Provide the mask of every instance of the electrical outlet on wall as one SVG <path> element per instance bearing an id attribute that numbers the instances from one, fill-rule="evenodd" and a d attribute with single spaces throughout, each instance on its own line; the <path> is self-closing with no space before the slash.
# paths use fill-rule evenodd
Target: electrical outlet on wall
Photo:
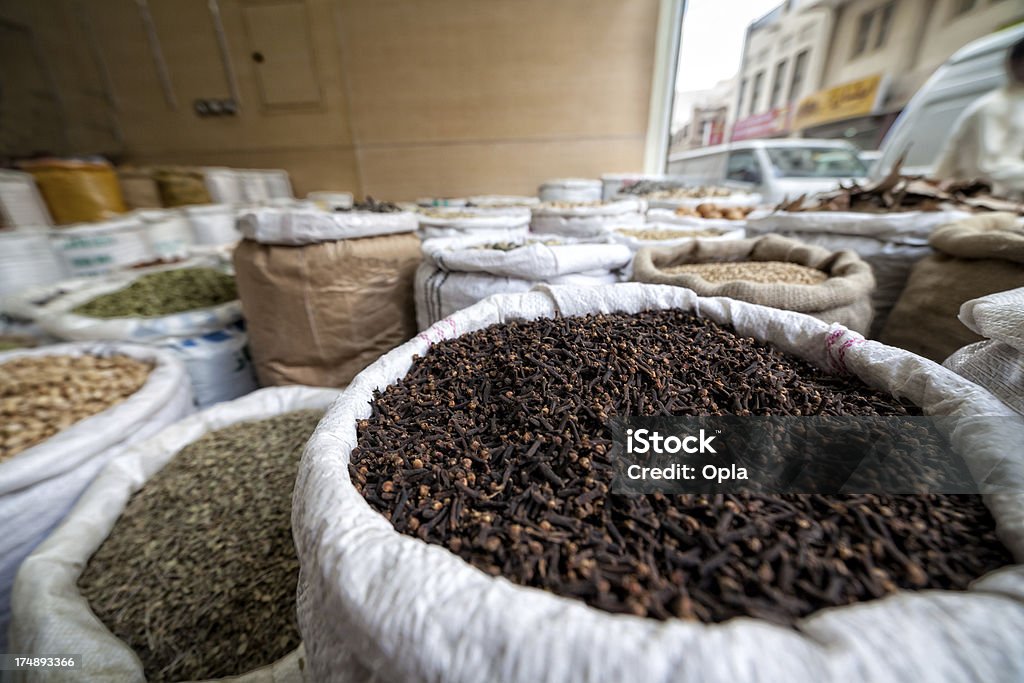
<path id="1" fill-rule="evenodd" d="M 202 117 L 235 116 L 238 111 L 238 106 L 236 100 L 229 98 L 224 99 L 208 98 L 203 98 L 194 100 L 193 108 L 197 116 Z"/>

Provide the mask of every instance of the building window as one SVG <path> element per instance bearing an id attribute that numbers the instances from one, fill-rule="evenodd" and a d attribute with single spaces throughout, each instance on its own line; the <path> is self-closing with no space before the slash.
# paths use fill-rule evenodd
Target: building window
<path id="1" fill-rule="evenodd" d="M 790 82 L 790 87 L 787 102 L 794 102 L 799 96 L 803 85 L 809 54 L 809 50 L 803 50 L 796 55 Z"/>
<path id="2" fill-rule="evenodd" d="M 866 51 L 869 42 L 871 30 L 874 20 L 875 10 L 870 10 L 861 14 L 858 24 L 858 29 L 853 50 L 852 57 L 857 57 Z"/>
<path id="3" fill-rule="evenodd" d="M 742 79 L 740 83 L 738 95 L 736 111 L 738 112 L 738 115 L 742 115 L 743 108 L 747 85 L 747 79 Z"/>
<path id="4" fill-rule="evenodd" d="M 880 8 L 880 14 L 878 30 L 876 37 L 875 44 L 876 49 L 883 47 L 890 33 L 896 2 L 892 0 Z"/>
<path id="5" fill-rule="evenodd" d="M 776 66 L 773 80 L 769 106 L 772 110 L 780 105 L 783 93 L 786 64 L 786 60 L 781 60 Z"/>
<path id="6" fill-rule="evenodd" d="M 759 103 L 761 90 L 763 83 L 765 72 L 762 70 L 755 75 L 751 95 L 749 110 L 749 114 L 753 115 L 756 111 Z"/>
<path id="7" fill-rule="evenodd" d="M 968 12 L 975 8 L 977 4 L 977 0 L 954 0 L 953 12 L 953 16 L 958 16 Z"/>

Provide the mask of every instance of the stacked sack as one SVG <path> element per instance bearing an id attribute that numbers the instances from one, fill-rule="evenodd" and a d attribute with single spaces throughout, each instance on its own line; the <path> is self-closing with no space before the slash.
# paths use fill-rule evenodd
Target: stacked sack
<path id="1" fill-rule="evenodd" d="M 698 239 L 682 246 L 640 250 L 634 259 L 633 278 L 637 282 L 672 285 L 692 290 L 700 296 L 727 297 L 784 310 L 806 313 L 826 322 L 835 322 L 862 333 L 869 328 L 872 316 L 871 297 L 875 283 L 869 266 L 852 251 L 835 252 L 782 237 L 765 236 L 757 238 L 723 241 Z M 765 277 L 744 279 L 742 275 L 728 277 L 727 270 L 735 264 L 752 265 L 752 272 L 763 268 Z M 727 276 L 715 277 L 695 269 L 688 273 L 686 267 L 695 264 L 713 264 Z M 813 281 L 800 282 L 772 272 L 780 272 L 778 264 L 801 275 L 814 275 Z"/>
<path id="2" fill-rule="evenodd" d="M 618 227 L 642 225 L 645 221 L 644 214 L 647 205 L 641 200 L 634 198 L 626 198 L 610 201 L 561 201 L 545 202 L 534 208 L 530 228 L 535 233 L 574 238 L 587 238 L 604 237 Z"/>
<path id="3" fill-rule="evenodd" d="M 531 213 L 529 208 L 520 206 L 505 207 L 429 207 L 418 209 L 419 226 L 417 232 L 421 239 L 457 237 L 467 237 L 481 235 L 494 239 L 514 239 L 526 234 L 530 225 Z"/>
<path id="4" fill-rule="evenodd" d="M 11 589 L 18 566 L 61 520 L 105 463 L 133 442 L 144 439 L 193 411 L 190 384 L 183 364 L 169 352 L 153 348 L 113 342 L 58 344 L 41 349 L 0 352 L 0 374 L 3 378 L 3 420 L 0 426 L 0 526 L 5 530 L 0 543 L 0 651 L 5 650 Z M 90 360 L 112 363 L 143 364 L 149 367 L 144 377 L 133 377 L 108 366 L 85 368 L 76 359 Z M 82 410 L 113 391 L 123 397 L 99 412 Z M 26 374 L 25 364 L 39 363 L 39 373 L 50 372 L 50 381 L 34 380 Z M 55 431 L 46 439 L 33 443 L 31 435 Z M 124 397 L 140 381 L 138 389 Z"/>
<path id="5" fill-rule="evenodd" d="M 113 340 L 138 343 L 169 350 L 186 365 L 198 406 L 203 407 L 249 393 L 257 387 L 247 348 L 248 340 L 242 319 L 241 308 L 231 276 L 208 259 L 196 259 L 169 266 L 151 268 L 138 272 L 122 272 L 95 279 L 78 279 L 26 290 L 9 302 L 12 314 L 33 321 L 48 334 L 63 341 Z M 174 312 L 163 310 L 168 305 Z"/>
<path id="6" fill-rule="evenodd" d="M 981 337 L 958 320 L 957 315 L 962 305 L 972 299 L 1024 286 L 1024 221 L 1011 213 L 991 213 L 972 217 L 938 228 L 928 241 L 935 252 L 916 264 L 887 324 L 879 338 L 885 343 L 903 348 L 940 362 L 965 345 L 980 341 Z"/>
<path id="7" fill-rule="evenodd" d="M 1024 415 L 1024 288 L 1018 288 L 966 302 L 961 308 L 958 317 L 971 330 L 986 340 L 964 347 L 945 360 L 943 365 L 972 381 L 983 386 L 996 395 L 1020 414 Z"/>
<path id="8" fill-rule="evenodd" d="M 539 283 L 585 285 L 610 284 L 619 280 L 619 270 L 627 266 L 632 258 L 628 246 L 617 244 L 578 243 L 564 238 L 519 238 L 501 243 L 486 235 L 458 238 L 443 238 L 427 240 L 423 244 L 423 262 L 416 271 L 415 292 L 417 323 L 421 331 L 436 322 L 493 294 L 526 292 Z"/>
<path id="9" fill-rule="evenodd" d="M 239 218 L 239 229 L 243 237 L 233 254 L 239 293 L 246 317 L 257 374 L 262 385 L 303 384 L 311 386 L 344 386 L 363 368 L 416 333 L 412 278 L 420 261 L 420 240 L 413 234 L 417 227 L 416 213 L 372 211 L 326 212 L 314 209 L 264 209 L 248 211 Z"/>

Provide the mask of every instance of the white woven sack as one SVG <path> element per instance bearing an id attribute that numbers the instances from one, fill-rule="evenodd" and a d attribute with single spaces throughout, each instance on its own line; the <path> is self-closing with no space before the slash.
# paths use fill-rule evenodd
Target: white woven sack
<path id="1" fill-rule="evenodd" d="M 423 331 L 438 321 L 493 295 L 523 293 L 529 291 L 539 284 L 537 280 L 493 275 L 477 272 L 448 272 L 428 263 L 420 263 L 415 274 L 414 293 L 418 329 Z M 597 270 L 586 272 L 568 274 L 548 279 L 546 284 L 572 285 L 584 287 L 613 284 L 623 279 L 622 273 L 605 270 Z"/>
<path id="2" fill-rule="evenodd" d="M 724 196 L 689 197 L 676 199 L 648 197 L 647 201 L 650 208 L 661 209 L 674 209 L 682 206 L 695 208 L 701 204 L 708 203 L 714 204 L 720 207 L 755 207 L 762 203 L 762 198 L 760 194 L 742 192 Z"/>
<path id="3" fill-rule="evenodd" d="M 122 289 L 138 278 L 154 271 L 140 273 L 121 273 L 78 287 L 71 291 L 69 287 L 58 285 L 66 294 L 36 310 L 34 319 L 48 333 L 60 339 L 71 341 L 102 340 L 114 340 L 153 343 L 171 338 L 194 336 L 220 330 L 242 319 L 241 301 L 235 300 L 214 306 L 155 317 L 94 318 L 73 313 L 73 309 L 99 296 Z M 180 268 L 181 263 L 173 266 L 154 269 L 161 270 Z"/>
<path id="4" fill-rule="evenodd" d="M 7 169 L 0 169 L 0 227 L 19 227 L 43 230 L 53 225 L 52 218 L 31 174 Z"/>
<path id="5" fill-rule="evenodd" d="M 747 220 L 733 220 L 718 218 L 703 218 L 698 216 L 684 215 L 677 214 L 674 210 L 661 208 L 650 208 L 645 215 L 648 223 L 664 223 L 689 227 L 725 228 L 746 230 Z M 751 212 L 750 217 L 756 216 L 758 212 Z"/>
<path id="6" fill-rule="evenodd" d="M 244 237 L 265 244 L 290 245 L 305 245 L 346 239 L 412 232 L 416 230 L 418 223 L 416 214 L 411 212 L 380 213 L 359 211 L 345 212 L 329 212 L 312 209 L 290 209 L 262 208 L 243 212 L 238 218 L 238 229 Z"/>
<path id="7" fill-rule="evenodd" d="M 26 681 L 78 681 L 82 680 L 145 681 L 140 661 L 128 645 L 113 635 L 93 613 L 77 588 L 77 581 L 87 562 L 110 533 L 132 495 L 183 448 L 209 432 L 240 422 L 259 420 L 302 409 L 325 409 L 338 395 L 338 390 L 292 386 L 264 389 L 237 400 L 221 404 L 176 422 L 152 437 L 118 453 L 98 475 L 58 529 L 25 562 L 15 584 L 10 647 L 23 654 L 72 653 L 82 655 L 79 669 L 27 672 Z M 301 647 L 274 664 L 232 679 L 247 683 L 298 683 L 303 681 L 304 657 Z"/>
<path id="8" fill-rule="evenodd" d="M 192 230 L 194 245 L 220 245 L 236 242 L 240 236 L 236 228 L 236 214 L 238 210 L 233 206 L 225 204 L 211 204 L 184 207 L 183 211 L 188 219 Z"/>
<path id="9" fill-rule="evenodd" d="M 538 189 L 538 195 L 541 202 L 558 201 L 583 202 L 602 200 L 602 182 L 596 179 L 574 178 L 562 178 L 549 180 L 541 184 Z"/>
<path id="10" fill-rule="evenodd" d="M 243 202 L 258 203 L 272 199 L 266 176 L 263 171 L 257 170 L 246 169 L 244 170 L 235 170 L 240 183 L 242 198 Z"/>
<path id="11" fill-rule="evenodd" d="M 236 170 L 224 167 L 207 167 L 202 169 L 205 187 L 212 201 L 219 204 L 235 204 L 245 201 L 241 180 Z"/>
<path id="12" fill-rule="evenodd" d="M 93 223 L 86 223 L 50 230 L 48 234 L 55 253 L 63 260 L 66 272 L 73 277 L 100 275 L 119 269 L 151 261 L 155 258 L 142 221 L 136 215 Z"/>
<path id="13" fill-rule="evenodd" d="M 540 202 L 539 197 L 516 195 L 475 195 L 466 198 L 467 204 L 476 207 L 506 208 L 513 207 L 532 207 L 537 206 Z"/>
<path id="14" fill-rule="evenodd" d="M 174 210 L 140 210 L 135 213 L 143 222 L 147 239 L 154 258 L 168 260 L 187 257 L 189 253 L 189 248 L 193 241 L 193 232 L 188 218 L 183 212 Z"/>
<path id="15" fill-rule="evenodd" d="M 269 199 L 282 199 L 284 198 L 293 199 L 294 195 L 289 174 L 286 170 L 278 169 L 262 170 L 265 185 Z"/>
<path id="16" fill-rule="evenodd" d="M 160 345 L 168 349 L 184 362 L 192 384 L 197 407 L 202 409 L 221 402 L 235 399 L 255 391 L 258 387 L 253 365 L 247 349 L 248 337 L 241 322 L 222 329 L 196 336 L 171 339 Z"/>
<path id="17" fill-rule="evenodd" d="M 968 301 L 962 305 L 958 317 L 971 330 L 987 338 L 983 341 L 964 347 L 946 359 L 943 365 L 991 391 L 1024 416 L 1024 287 Z"/>
<path id="18" fill-rule="evenodd" d="M 0 536 L 0 652 L 5 651 L 11 589 L 17 569 L 23 560 L 57 525 L 105 463 L 127 445 L 145 438 L 192 412 L 193 406 L 190 384 L 183 364 L 166 351 L 135 345 L 108 342 L 53 345 L 40 349 L 14 351 L 0 354 L 0 364 L 17 358 L 56 355 L 101 355 L 122 354 L 155 363 L 154 368 L 142 388 L 130 397 L 100 413 L 82 420 L 41 443 L 0 464 L 0 526 L 4 531 Z"/>
<path id="19" fill-rule="evenodd" d="M 293 527 L 300 556 L 299 617 L 313 677 L 319 681 L 424 681 L 471 682 L 624 681 L 735 683 L 739 681 L 875 681 L 939 680 L 1020 681 L 1024 675 L 1024 661 L 1018 636 L 1024 627 L 1024 567 L 1017 565 L 989 574 L 964 592 L 901 592 L 881 600 L 818 612 L 791 629 L 754 619 L 734 619 L 721 625 L 607 614 L 579 602 L 489 576 L 442 547 L 399 534 L 354 488 L 348 475 L 348 457 L 357 440 L 356 422 L 369 416 L 374 392 L 400 379 L 431 344 L 497 323 L 563 315 L 673 308 L 693 311 L 826 368 L 853 373 L 874 387 L 908 398 L 930 414 L 1007 416 L 1007 421 L 962 422 L 952 439 L 977 475 L 1002 460 L 1003 482 L 1020 486 L 1024 479 L 1023 455 L 1013 445 L 1014 434 L 995 433 L 1000 425 L 1023 427 L 1012 411 L 985 390 L 924 359 L 806 316 L 727 299 L 699 298 L 687 289 L 624 283 L 613 287 L 541 289 L 527 294 L 494 297 L 455 314 L 386 355 L 359 375 L 331 408 L 308 445 L 299 474 L 293 506 Z M 1019 561 L 1024 559 L 1024 493 L 985 497 L 999 525 L 1000 537 Z"/>
<path id="20" fill-rule="evenodd" d="M 421 239 L 444 238 L 455 238 L 473 236 L 485 236 L 493 240 L 513 240 L 526 234 L 529 229 L 531 218 L 531 213 L 529 207 L 506 207 L 502 208 L 429 208 L 421 210 L 418 215 L 419 224 L 417 232 Z"/>
<path id="21" fill-rule="evenodd" d="M 946 211 L 928 212 L 913 211 L 888 213 L 830 212 L 774 212 L 748 217 L 747 235 L 777 234 L 793 238 L 834 251 L 849 249 L 858 253 L 872 268 L 876 281 L 876 289 L 871 297 L 875 314 L 869 336 L 876 337 L 884 327 L 889 315 L 905 286 L 911 269 L 916 262 L 933 252 L 928 245 L 929 235 L 939 226 L 965 218 L 971 214 L 960 211 Z"/>
<path id="22" fill-rule="evenodd" d="M 696 239 L 716 241 L 744 239 L 746 234 L 744 227 L 734 225 L 740 221 L 719 221 L 717 226 L 713 220 L 696 219 L 699 223 L 694 224 L 672 223 L 648 223 L 644 225 L 626 229 L 658 230 L 675 231 L 679 236 L 664 239 L 650 240 L 642 239 L 622 232 L 618 229 L 611 232 L 611 237 L 615 242 L 626 246 L 634 253 L 641 248 L 650 247 L 661 247 L 676 246 L 686 244 Z M 704 235 L 699 233 L 706 230 L 712 230 L 718 233 L 713 235 Z"/>
<path id="23" fill-rule="evenodd" d="M 66 278 L 62 261 L 55 255 L 45 232 L 39 231 L 0 232 L 0 297 L 37 285 L 55 282 Z"/>

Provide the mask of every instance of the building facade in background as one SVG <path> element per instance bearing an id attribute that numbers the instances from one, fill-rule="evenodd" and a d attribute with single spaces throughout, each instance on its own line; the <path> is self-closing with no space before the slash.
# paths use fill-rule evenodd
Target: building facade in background
<path id="1" fill-rule="evenodd" d="M 724 141 L 779 137 L 804 137 L 845 139 L 864 150 L 875 149 L 904 106 L 933 72 L 957 50 L 976 39 L 1024 20 L 1024 3 L 1015 0 L 790 0 L 748 26 L 733 108 L 727 113 Z"/>

